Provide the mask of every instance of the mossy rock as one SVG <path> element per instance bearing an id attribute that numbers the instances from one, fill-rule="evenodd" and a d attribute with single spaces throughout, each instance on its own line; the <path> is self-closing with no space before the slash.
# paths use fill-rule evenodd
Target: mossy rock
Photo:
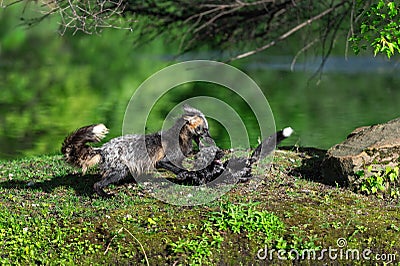
<path id="1" fill-rule="evenodd" d="M 360 183 L 358 172 L 363 171 L 372 164 L 376 168 L 384 169 L 389 166 L 390 167 L 397 166 L 399 162 L 400 146 L 400 117 L 386 123 L 370 126 L 358 128 L 348 135 L 346 140 L 334 146 L 328 150 L 321 166 L 324 183 L 335 185 L 350 186 Z"/>

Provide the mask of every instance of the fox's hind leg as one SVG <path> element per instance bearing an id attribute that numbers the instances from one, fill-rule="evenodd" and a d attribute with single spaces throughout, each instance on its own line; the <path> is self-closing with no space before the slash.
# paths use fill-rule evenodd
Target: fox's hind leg
<path id="1" fill-rule="evenodd" d="M 111 197 L 114 195 L 105 192 L 103 189 L 109 185 L 115 183 L 117 183 L 122 180 L 126 179 L 129 175 L 129 171 L 126 169 L 127 170 L 119 171 L 108 171 L 102 174 L 102 179 L 98 182 L 95 183 L 93 187 L 95 192 L 100 196 L 103 197 Z"/>

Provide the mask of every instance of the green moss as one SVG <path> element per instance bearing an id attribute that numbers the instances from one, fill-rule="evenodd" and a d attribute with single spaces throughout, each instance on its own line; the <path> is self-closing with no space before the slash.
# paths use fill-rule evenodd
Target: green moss
<path id="1" fill-rule="evenodd" d="M 82 177 L 79 171 L 64 164 L 60 156 L 45 156 L 0 163 L 0 264 L 95 264 L 146 264 L 146 256 L 150 265 L 166 265 L 191 263 L 228 264 L 262 264 L 267 262 L 256 257 L 258 252 L 266 247 L 289 251 L 293 248 L 297 250 L 312 249 L 319 251 L 325 248 L 338 248 L 338 238 L 346 240 L 346 248 L 363 250 L 369 247 L 374 254 L 400 254 L 400 214 L 397 203 L 354 193 L 348 189 L 328 186 L 320 183 L 318 164 L 323 157 L 315 150 L 286 151 L 276 151 L 272 166 L 268 160 L 259 163 L 254 170 L 258 183 L 251 182 L 236 185 L 233 189 L 218 199 L 205 205 L 186 207 L 169 205 L 153 198 L 141 188 L 133 184 L 110 187 L 116 195 L 113 199 L 101 199 L 94 194 L 92 186 L 98 179 L 94 168 L 89 175 Z M 357 264 L 374 263 L 378 261 L 355 260 L 351 262 L 337 257 L 337 263 Z M 275 253 L 270 263 L 290 264 L 292 261 L 280 261 Z M 264 226 L 261 221 L 268 217 L 272 222 Z M 330 257 L 325 256 L 321 263 L 331 263 Z M 313 260 L 301 260 L 307 264 L 315 264 Z"/>

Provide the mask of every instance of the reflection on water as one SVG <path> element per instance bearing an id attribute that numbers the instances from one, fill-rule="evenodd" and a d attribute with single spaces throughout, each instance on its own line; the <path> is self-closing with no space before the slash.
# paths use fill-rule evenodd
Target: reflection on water
<path id="1" fill-rule="evenodd" d="M 165 55 L 171 53 L 161 41 L 140 49 L 129 46 L 125 33 L 117 31 L 108 32 L 100 36 L 65 36 L 61 38 L 54 33 L 54 29 L 44 23 L 38 28 L 27 31 L 11 26 L 1 28 L 0 34 L 0 158 L 13 158 L 30 155 L 58 153 L 63 140 L 69 132 L 81 126 L 96 123 L 105 123 L 110 129 L 110 138 L 120 135 L 125 109 L 136 88 L 153 73 L 172 63 Z M 327 148 L 341 141 L 356 127 L 384 122 L 400 116 L 399 102 L 400 98 L 398 67 L 394 58 L 389 62 L 383 58 L 361 57 L 351 57 L 348 61 L 341 57 L 331 57 L 326 63 L 323 75 L 310 80 L 319 65 L 319 60 L 309 59 L 305 62 L 298 62 L 290 72 L 292 57 L 259 55 L 233 64 L 253 78 L 262 89 L 272 109 L 277 129 L 292 126 L 296 134 L 283 144 Z M 147 124 L 147 132 L 157 132 L 162 126 L 163 119 L 178 102 L 194 96 L 208 95 L 226 102 L 237 110 L 250 134 L 250 144 L 256 146 L 260 134 L 257 122 L 247 105 L 230 91 L 212 84 L 199 83 L 185 85 L 163 96 L 156 106 Z M 230 142 L 226 130 L 216 121 L 210 121 L 211 133 L 220 147 L 229 148 Z M 18 15 L 4 16 L 0 15 L 0 24 L 5 26 L 7 21 L 16 20 L 13 25 L 18 22 Z M 203 55 L 189 55 L 179 59 L 210 58 L 210 53 Z M 153 91 L 148 90 L 149 100 L 154 98 Z M 117 45 L 110 46 L 110 40 Z M 145 99 L 142 104 L 148 104 Z"/>
<path id="2" fill-rule="evenodd" d="M 317 63 L 312 64 L 307 63 L 303 71 L 288 72 L 291 63 L 282 57 L 282 62 L 278 63 L 250 64 L 249 70 L 257 81 L 261 84 L 273 110 L 278 129 L 290 124 L 297 131 L 296 135 L 285 143 L 298 144 L 304 146 L 312 146 L 326 149 L 343 140 L 356 127 L 385 122 L 400 116 L 398 105 L 400 101 L 400 78 L 395 60 L 389 62 L 383 58 L 353 57 L 348 60 L 341 58 L 333 57 L 328 60 L 324 70 L 324 75 L 319 79 L 309 79 L 318 67 Z M 270 68 L 276 70 L 271 72 Z"/>
<path id="3" fill-rule="evenodd" d="M 291 125 L 295 130 L 293 137 L 285 141 L 284 145 L 297 145 L 327 148 L 341 141 L 356 127 L 384 122 L 400 116 L 398 105 L 400 101 L 399 78 L 392 65 L 383 67 L 380 61 L 375 65 L 367 66 L 375 71 L 365 73 L 365 67 L 358 72 L 353 71 L 341 71 L 360 65 L 360 58 L 354 62 L 350 61 L 348 66 L 337 65 L 337 71 L 331 64 L 320 80 L 310 80 L 311 74 L 307 71 L 297 71 L 277 70 L 278 62 L 254 63 L 243 66 L 243 70 L 259 84 L 267 98 L 274 114 L 277 130 Z M 88 87 L 79 89 L 84 98 L 77 98 L 76 91 L 62 96 L 70 99 L 63 102 L 56 101 L 57 107 L 49 105 L 48 99 L 37 97 L 34 110 L 38 113 L 37 119 L 52 119 L 41 124 L 44 128 L 36 128 L 26 123 L 26 133 L 21 129 L 22 134 L 13 135 L 13 131 L 2 130 L 0 140 L 1 149 L 0 157 L 11 158 L 30 154 L 57 153 L 65 135 L 77 127 L 92 123 L 103 122 L 111 128 L 111 136 L 120 135 L 124 109 L 124 105 L 118 105 L 119 110 L 110 101 L 116 100 L 98 93 L 94 88 Z M 257 144 L 259 133 L 258 124 L 250 110 L 240 103 L 228 89 L 218 88 L 211 84 L 198 83 L 181 89 L 177 89 L 163 97 L 150 120 L 148 131 L 153 132 L 161 128 L 162 120 L 173 105 L 187 98 L 205 94 L 227 102 L 238 110 L 250 133 L 250 141 L 253 146 Z M 231 144 L 226 131 L 217 121 L 211 121 L 210 125 L 213 136 L 221 147 L 228 148 Z M 26 117 L 17 115 L 24 107 L 25 102 L 15 99 L 11 109 L 0 106 L 2 112 L 13 112 L 16 126 L 21 118 L 22 123 Z M 126 97 L 118 102 L 127 102 L 135 89 L 128 86 L 122 94 L 115 92 L 114 97 Z M 51 117 L 40 116 L 40 112 L 46 115 L 49 111 L 62 113 Z M 378 73 L 377 68 L 387 68 L 386 73 Z M 100 118 L 96 112 L 100 110 L 107 115 Z M 72 106 L 75 101 L 79 101 L 81 106 Z M 366 66 L 369 59 L 365 59 Z M 67 116 L 61 112 L 68 112 Z M 333 62 L 339 62 L 333 58 Z"/>
<path id="4" fill-rule="evenodd" d="M 331 56 L 326 61 L 323 66 L 324 73 L 362 74 L 392 73 L 397 70 L 398 71 L 399 62 L 395 60 L 389 60 L 384 57 L 360 57 L 354 56 L 346 58 L 342 56 Z M 310 58 L 305 62 L 293 62 L 293 57 L 285 56 L 271 56 L 260 60 L 255 60 L 255 62 L 250 63 L 246 66 L 250 71 L 262 69 L 267 70 L 281 70 L 285 71 L 289 70 L 296 71 L 303 71 L 314 72 L 318 70 L 321 65 L 321 62 L 320 58 Z"/>

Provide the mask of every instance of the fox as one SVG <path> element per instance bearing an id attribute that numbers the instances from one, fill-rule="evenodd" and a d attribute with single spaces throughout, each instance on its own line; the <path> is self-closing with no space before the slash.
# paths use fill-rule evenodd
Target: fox
<path id="1" fill-rule="evenodd" d="M 93 185 L 93 189 L 100 197 L 110 197 L 114 195 L 105 192 L 104 188 L 113 183 L 117 183 L 131 176 L 135 177 L 148 172 L 156 168 L 164 168 L 172 171 L 176 173 L 183 171 L 182 161 L 193 153 L 195 143 L 199 144 L 201 137 L 211 137 L 209 133 L 208 123 L 203 113 L 199 110 L 187 105 L 183 105 L 183 115 L 177 119 L 172 127 L 164 131 L 148 134 L 129 134 L 114 138 L 105 143 L 99 147 L 93 147 L 87 144 L 100 142 L 108 133 L 109 129 L 103 124 L 95 124 L 82 127 L 67 136 L 62 145 L 61 151 L 64 156 L 66 162 L 82 169 L 82 174 L 85 175 L 88 169 L 98 164 L 101 179 Z"/>
<path id="2" fill-rule="evenodd" d="M 291 127 L 287 127 L 274 133 L 263 141 L 254 149 L 252 151 L 250 157 L 236 157 L 226 160 L 223 164 L 221 160 L 226 153 L 218 147 L 210 136 L 206 136 L 198 141 L 200 150 L 195 156 L 195 163 L 204 163 L 204 161 L 211 162 L 205 167 L 195 167 L 199 170 L 189 171 L 177 171 L 177 180 L 184 184 L 203 185 L 210 182 L 223 175 L 223 178 L 230 182 L 247 182 L 252 176 L 252 172 L 251 174 L 253 164 L 271 154 L 277 145 L 287 138 L 291 136 L 294 131 Z M 210 158 L 210 156 L 214 156 L 214 158 Z"/>

